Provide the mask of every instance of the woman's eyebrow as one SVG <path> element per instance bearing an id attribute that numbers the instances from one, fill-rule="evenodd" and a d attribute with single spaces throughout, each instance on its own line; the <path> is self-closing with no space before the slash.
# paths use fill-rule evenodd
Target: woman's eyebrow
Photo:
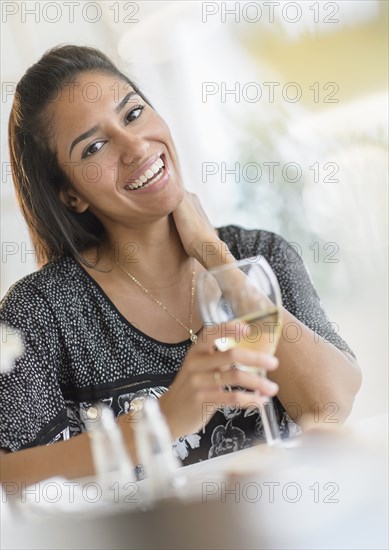
<path id="1" fill-rule="evenodd" d="M 120 102 L 115 108 L 114 111 L 117 114 L 121 111 L 128 101 L 133 95 L 139 95 L 133 90 L 127 94 Z"/>
<path id="2" fill-rule="evenodd" d="M 70 146 L 69 153 L 69 157 L 70 157 L 73 149 L 79 142 L 84 140 L 90 137 L 99 129 L 99 125 L 96 125 L 91 128 L 73 140 Z M 114 111 L 117 115 L 121 111 L 128 102 L 129 99 L 134 95 L 138 95 L 136 91 L 131 91 L 125 96 L 115 108 Z"/>
<path id="3" fill-rule="evenodd" d="M 95 125 L 84 133 L 79 136 L 73 140 L 70 147 L 69 154 L 69 159 L 70 157 L 73 149 L 79 142 L 88 138 L 96 132 L 100 127 L 99 125 Z"/>

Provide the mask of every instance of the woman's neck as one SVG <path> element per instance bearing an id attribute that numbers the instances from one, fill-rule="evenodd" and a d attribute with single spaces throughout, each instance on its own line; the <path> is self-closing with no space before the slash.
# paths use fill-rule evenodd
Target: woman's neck
<path id="1" fill-rule="evenodd" d="M 170 215 L 151 224 L 137 228 L 131 228 L 117 227 L 109 233 L 101 251 L 101 259 L 98 265 L 112 266 L 112 262 L 118 263 L 125 269 L 141 279 L 143 284 L 153 286 L 158 280 L 158 286 L 167 286 L 174 285 L 187 270 L 189 259 L 184 249 L 173 219 Z"/>

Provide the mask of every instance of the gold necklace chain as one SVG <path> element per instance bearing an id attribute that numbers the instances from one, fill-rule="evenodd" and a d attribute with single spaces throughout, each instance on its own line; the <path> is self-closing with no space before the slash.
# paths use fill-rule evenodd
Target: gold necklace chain
<path id="1" fill-rule="evenodd" d="M 192 327 L 193 315 L 193 309 L 195 293 L 195 271 L 194 267 L 192 267 L 192 279 L 191 284 L 190 303 L 189 324 L 189 328 L 179 319 L 171 312 L 168 309 L 163 303 L 150 293 L 148 289 L 142 285 L 138 279 L 131 273 L 122 267 L 120 263 L 113 258 L 112 259 L 113 261 L 135 284 L 161 308 L 173 319 L 183 328 L 189 333 L 189 336 L 192 343 L 197 343 L 197 335 L 193 331 Z M 194 262 L 192 259 L 192 266 L 193 266 Z"/>

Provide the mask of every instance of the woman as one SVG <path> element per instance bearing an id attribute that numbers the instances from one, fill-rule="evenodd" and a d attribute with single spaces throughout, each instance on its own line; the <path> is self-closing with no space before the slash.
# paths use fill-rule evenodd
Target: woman
<path id="1" fill-rule="evenodd" d="M 360 373 L 349 346 L 332 330 L 302 262 L 281 237 L 270 233 L 229 226 L 214 230 L 195 197 L 184 190 L 177 155 L 167 125 L 133 83 L 100 52 L 90 48 L 67 46 L 53 49 L 27 71 L 18 86 L 10 118 L 9 133 L 12 170 L 18 198 L 43 268 L 15 284 L 3 300 L 0 321 L 24 333 L 25 350 L 10 373 L 2 377 L 0 446 L 3 450 L 2 480 L 32 482 L 55 475 L 82 476 L 93 473 L 91 453 L 82 418 L 89 406 L 99 399 L 109 404 L 117 416 L 128 449 L 136 464 L 131 404 L 146 394 L 157 396 L 173 437 L 175 453 L 187 464 L 251 445 L 264 438 L 260 416 L 253 406 L 266 396 L 275 396 L 280 426 L 285 437 L 293 423 L 286 411 L 299 423 L 316 415 L 328 415 L 328 403 L 334 404 L 337 422 L 347 418 L 360 385 Z M 284 299 L 283 322 L 293 322 L 302 335 L 298 342 L 281 338 L 276 358 L 246 349 L 215 351 L 214 340 L 223 334 L 223 326 L 211 334 L 202 325 L 194 300 L 196 278 L 203 269 L 262 253 L 276 272 Z M 235 362 L 266 368 L 270 381 L 232 368 Z"/>

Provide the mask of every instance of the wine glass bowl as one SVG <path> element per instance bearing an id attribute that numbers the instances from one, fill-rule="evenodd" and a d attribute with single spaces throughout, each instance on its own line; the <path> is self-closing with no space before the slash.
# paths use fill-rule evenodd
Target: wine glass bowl
<path id="1" fill-rule="evenodd" d="M 197 293 L 199 310 L 205 325 L 217 325 L 230 324 L 225 336 L 217 339 L 214 344 L 221 352 L 238 346 L 274 355 L 281 332 L 282 303 L 280 290 L 276 276 L 267 261 L 261 255 L 250 258 L 227 264 L 200 273 L 198 277 L 198 286 Z M 280 442 L 278 423 L 271 398 L 265 398 L 263 405 L 260 409 L 267 443 L 272 446 Z M 255 372 L 262 376 L 266 376 L 266 372 L 260 367 L 237 364 L 236 368 L 249 372 Z M 230 328 L 235 325 L 235 330 Z"/>

